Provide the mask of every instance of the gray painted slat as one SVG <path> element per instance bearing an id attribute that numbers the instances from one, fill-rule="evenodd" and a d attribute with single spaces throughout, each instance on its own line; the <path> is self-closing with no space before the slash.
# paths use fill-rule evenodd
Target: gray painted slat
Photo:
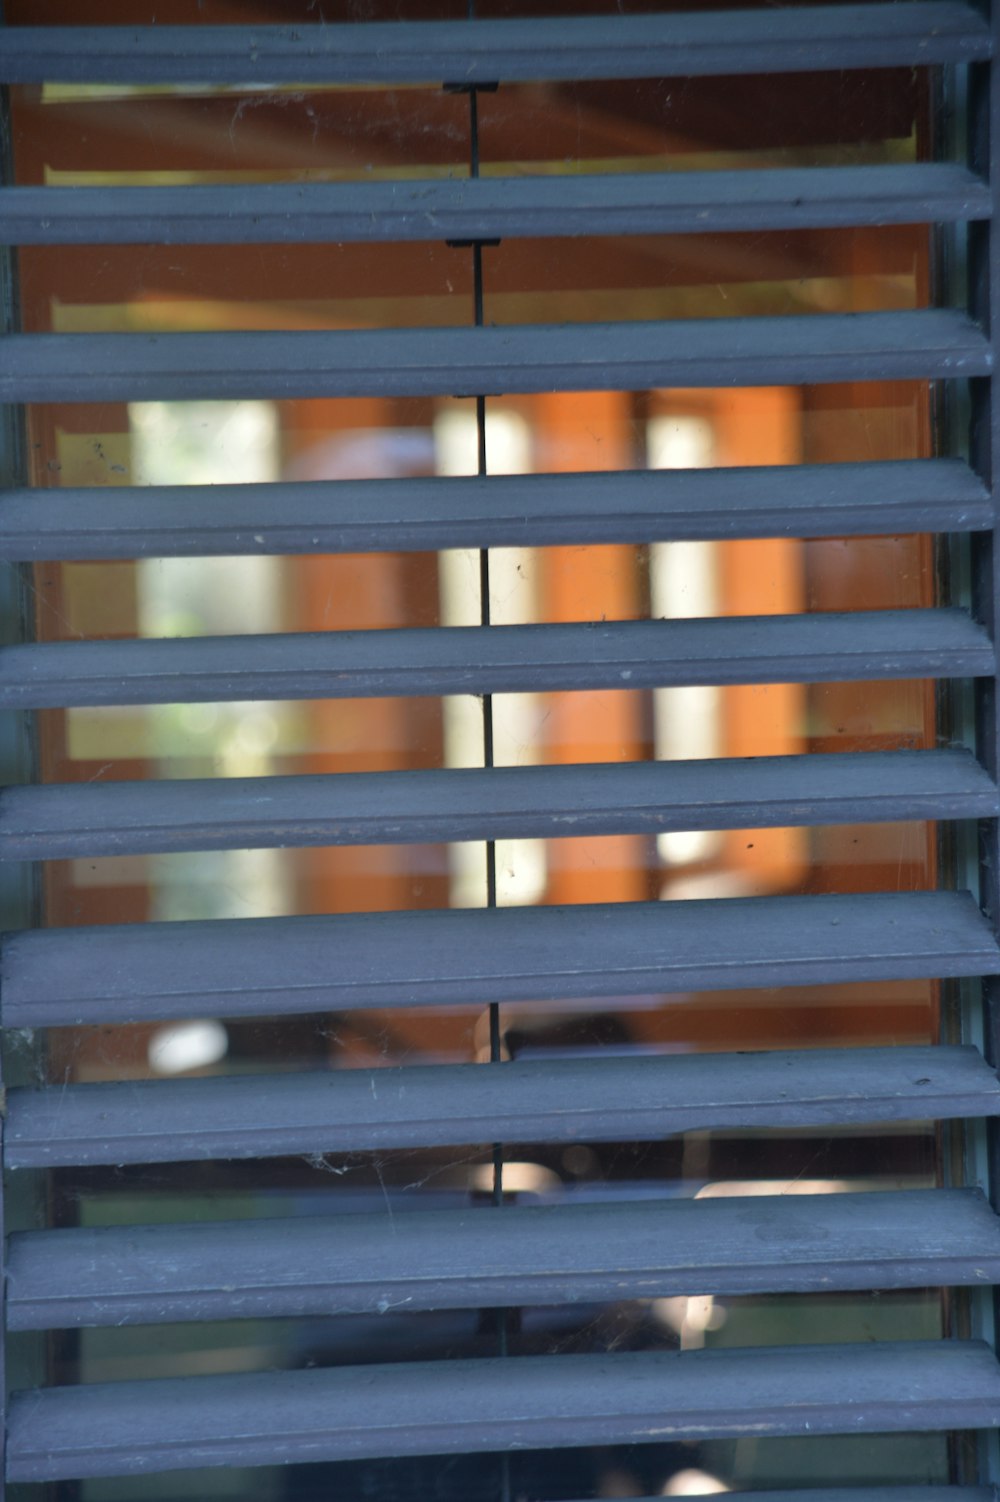
<path id="1" fill-rule="evenodd" d="M 629 323 L 327 331 L 259 331 L 168 333 L 14 334 L 0 342 L 0 401 L 19 403 L 374 396 L 460 396 L 672 386 L 709 387 L 982 376 L 993 370 L 994 352 L 980 329 L 962 311 L 937 310 L 680 320 Z"/>
<path id="2" fill-rule="evenodd" d="M 737 1502 L 781 1502 L 997 1502 L 997 1491 L 991 1486 L 918 1486 L 868 1486 L 798 1490 L 735 1492 L 728 1494 Z M 659 1498 L 642 1498 L 635 1502 L 659 1502 Z"/>
<path id="3" fill-rule="evenodd" d="M 744 1435 L 853 1434 L 984 1428 L 1000 1423 L 1000 1366 L 985 1342 L 908 1341 L 899 1343 L 511 1358 L 441 1361 L 75 1386 L 15 1394 L 9 1408 L 7 1464 L 10 1481 L 33 1481 L 227 1465 L 253 1465 L 400 1455 L 495 1452 L 507 1449 L 693 1440 Z"/>
<path id="4" fill-rule="evenodd" d="M 513 546 L 771 536 L 815 536 L 986 530 L 993 524 L 993 507 L 983 483 L 961 460 L 941 459 L 819 465 L 557 475 L 314 482 L 199 486 L 0 490 L 0 558 L 18 561 L 179 556 L 429 550 L 456 547 Z"/>
<path id="5" fill-rule="evenodd" d="M 508 1143 L 657 1140 L 685 1131 L 859 1124 L 1000 1116 L 1000 1085 L 996 1073 L 973 1047 L 897 1047 L 762 1053 L 518 1060 L 500 1065 L 431 1065 L 248 1076 L 74 1085 L 7 1092 L 6 1166 L 20 1168 L 283 1156 L 423 1147 L 459 1147 L 500 1140 Z"/>
<path id="6" fill-rule="evenodd" d="M 425 1210 L 203 1223 L 82 1228 L 13 1234 L 8 1240 L 5 1307 L 10 1330 L 31 1330 L 256 1318 L 328 1316 L 408 1311 L 576 1304 L 662 1297 L 991 1285 L 1000 1281 L 1000 1221 L 980 1190 L 931 1190 L 913 1192 L 694 1199 L 553 1206 Z"/>
<path id="7" fill-rule="evenodd" d="M 54 81 L 107 82 L 221 82 L 245 84 L 387 82 L 462 83 L 571 78 L 633 78 L 917 65 L 980 59 L 990 56 L 989 24 L 970 7 L 950 0 L 925 0 L 921 3 L 818 6 L 778 17 L 768 10 L 639 16 L 574 17 L 570 28 L 564 18 L 299 26 L 258 25 L 123 27 L 9 27 L 0 56 L 0 81 L 11 83 Z"/>
<path id="8" fill-rule="evenodd" d="M 634 690 L 668 685 L 833 681 L 980 676 L 992 673 L 996 656 L 988 634 L 963 611 L 955 608 L 772 616 L 479 627 L 416 628 L 254 636 L 61 642 L 0 647 L 0 708 L 38 708 L 180 702 L 441 695 L 610 688 Z"/>
<path id="9" fill-rule="evenodd" d="M 203 1016 L 234 1017 L 427 1004 L 476 1005 L 495 1000 L 533 1000 L 922 977 L 951 977 L 1000 973 L 1000 948 L 968 893 L 918 892 L 782 897 L 527 908 L 443 910 L 288 918 L 154 923 L 22 931 L 7 935 L 0 952 L 3 1022 L 8 1027 L 95 1023 Z"/>
<path id="10" fill-rule="evenodd" d="M 738 1492 L 730 1494 L 739 1502 L 740 1497 L 746 1502 L 752 1498 L 754 1502 L 997 1502 L 997 1491 L 991 1486 L 907 1486 L 863 1487 L 829 1488 L 774 1492 Z"/>
<path id="11" fill-rule="evenodd" d="M 203 244 L 366 242 L 742 231 L 964 221 L 990 217 L 989 187 L 962 165 L 942 162 L 898 165 L 701 172 L 323 183 L 278 183 L 172 187 L 11 187 L 0 189 L 0 239 L 9 244 Z"/>
<path id="12" fill-rule="evenodd" d="M 177 851 L 565 837 L 684 830 L 995 817 L 1000 807 L 996 785 L 967 749 L 823 754 L 737 759 L 342 774 L 35 785 L 0 789 L 0 859 L 40 859 Z"/>

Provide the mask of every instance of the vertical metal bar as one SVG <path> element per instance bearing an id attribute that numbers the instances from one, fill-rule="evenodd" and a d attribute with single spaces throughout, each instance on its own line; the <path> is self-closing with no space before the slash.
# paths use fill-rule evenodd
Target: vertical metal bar
<path id="1" fill-rule="evenodd" d="M 478 179 L 480 172 L 478 89 L 472 84 L 469 89 L 469 174 L 471 179 Z M 472 246 L 474 327 L 484 327 L 483 242 L 473 241 Z M 481 547 L 479 554 L 480 623 L 484 628 L 491 625 L 490 549 Z M 484 478 L 488 475 L 486 400 L 485 395 L 476 395 L 477 475 Z M 482 699 L 483 767 L 493 768 L 495 761 L 493 695 L 484 693 Z M 490 1068 L 502 1064 L 502 1024 L 500 1003 L 490 1003 L 489 1011 Z M 504 1201 L 503 1173 L 504 1145 L 498 1142 L 492 1145 L 492 1202 L 495 1209 L 502 1209 Z M 496 841 L 490 840 L 485 843 L 486 883 L 486 905 L 490 910 L 497 907 Z M 499 1502 L 512 1502 L 510 1456 L 504 1452 L 500 1457 Z M 508 1331 L 509 1311 L 495 1310 L 497 1351 L 502 1358 L 508 1354 Z M 476 13 L 475 0 L 467 0 L 467 18 L 474 22 Z"/>
<path id="2" fill-rule="evenodd" d="M 1000 211 L 1000 97 L 991 62 L 970 65 L 968 83 L 968 147 L 971 167 L 990 182 L 994 208 L 994 220 L 968 226 L 968 308 L 996 348 L 1000 314 L 1000 257 L 993 226 Z M 970 381 L 970 461 L 991 492 L 994 509 L 993 532 L 977 535 L 972 547 L 973 613 L 989 628 L 997 650 L 1000 589 L 1000 530 L 997 526 L 1000 470 L 1000 384 L 990 376 Z M 1000 665 L 996 663 L 993 676 L 975 681 L 975 733 L 978 756 L 994 778 L 1000 770 Z M 993 818 L 979 824 L 979 874 L 981 903 L 995 930 L 1000 934 L 1000 822 Z M 996 1068 L 1000 1063 L 1000 984 L 992 977 L 983 984 L 983 1047 L 987 1058 Z M 987 1125 L 988 1190 L 994 1207 L 1000 1209 L 1000 1134 L 996 1120 Z M 1000 1480 L 1000 1459 L 995 1435 L 984 1442 L 983 1479 Z M 1000 2 L 987 0 L 996 56 L 1000 31 Z M 994 1293 L 992 1315 L 994 1342 L 1000 1344 L 1000 1305 Z"/>
<path id="3" fill-rule="evenodd" d="M 477 241 L 472 244 L 473 274 L 474 326 L 481 329 L 484 323 L 483 245 Z M 479 558 L 480 623 L 487 628 L 491 623 L 490 580 L 490 557 L 488 548 L 481 548 Z M 469 89 L 470 113 L 470 178 L 478 179 L 480 168 L 478 110 L 478 91 L 474 86 Z M 492 694 L 484 694 L 482 699 L 483 763 L 486 768 L 494 767 L 494 723 Z M 481 395 L 475 397 L 477 433 L 477 473 L 481 478 L 487 475 L 486 397 Z M 487 908 L 495 908 L 497 904 L 496 849 L 494 840 L 485 843 Z M 499 1003 L 492 1003 L 489 1010 L 491 1063 L 501 1062 L 501 1023 Z M 496 1204 L 502 1203 L 502 1151 L 500 1143 L 494 1146 L 494 1172 L 493 1197 Z M 474 8 L 474 0 L 469 0 L 470 19 Z"/>
<path id="4" fill-rule="evenodd" d="M 477 86 L 469 86 L 469 171 L 471 179 L 478 179 L 480 172 L 478 93 Z M 473 300 L 474 326 L 481 329 L 484 324 L 484 289 L 482 243 L 476 240 L 471 246 L 473 262 Z M 491 625 L 490 570 L 489 548 L 481 548 L 479 554 L 480 624 L 486 628 Z M 488 474 L 485 395 L 475 397 L 477 436 L 477 475 L 482 478 Z M 494 724 L 492 694 L 482 696 L 483 762 L 485 768 L 494 767 Z M 495 908 L 497 903 L 496 851 L 495 840 L 485 842 L 487 908 Z M 489 1008 L 490 1042 L 490 1063 L 499 1064 L 502 1057 L 500 1004 L 492 1003 Z M 494 1144 L 492 1196 L 495 1206 L 503 1203 L 503 1161 L 502 1144 Z M 475 0 L 468 0 L 468 19 L 475 19 Z"/>

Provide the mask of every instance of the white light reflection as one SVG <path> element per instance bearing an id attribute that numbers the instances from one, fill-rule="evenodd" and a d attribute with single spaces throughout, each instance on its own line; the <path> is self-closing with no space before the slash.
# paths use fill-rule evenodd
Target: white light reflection
<path id="1" fill-rule="evenodd" d="M 176 1075 L 215 1064 L 225 1057 L 228 1049 L 228 1035 L 223 1025 L 215 1020 L 200 1020 L 165 1026 L 157 1030 L 150 1039 L 148 1047 L 148 1063 L 154 1072 L 163 1075 Z"/>
<path id="2" fill-rule="evenodd" d="M 656 1319 L 675 1331 L 679 1338 L 681 1349 L 687 1350 L 704 1348 L 706 1331 L 714 1331 L 722 1328 L 726 1321 L 727 1315 L 725 1308 L 716 1305 L 711 1295 L 689 1297 L 679 1296 L 659 1298 L 651 1300 L 651 1312 Z"/>
<path id="3" fill-rule="evenodd" d="M 856 1186 L 841 1179 L 799 1179 L 716 1181 L 705 1185 L 693 1196 L 697 1199 L 733 1197 L 743 1197 L 835 1194 L 847 1192 Z"/>
<path id="4" fill-rule="evenodd" d="M 538 1163 L 517 1160 L 503 1163 L 503 1193 L 540 1194 L 560 1190 L 562 1181 L 554 1171 Z M 493 1190 L 494 1172 L 492 1164 L 482 1164 L 472 1168 L 470 1175 L 470 1188 L 486 1194 Z"/>
<path id="5" fill-rule="evenodd" d="M 719 1494 L 728 1493 L 731 1489 L 717 1478 L 704 1471 L 694 1468 L 689 1468 L 675 1474 L 666 1484 L 661 1493 L 665 1497 L 674 1497 Z"/>

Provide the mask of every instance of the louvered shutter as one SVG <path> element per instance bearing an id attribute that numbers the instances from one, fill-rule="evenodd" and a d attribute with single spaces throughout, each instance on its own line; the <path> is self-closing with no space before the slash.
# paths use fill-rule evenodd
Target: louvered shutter
<path id="1" fill-rule="evenodd" d="M 925 222 L 970 226 L 970 306 L 909 312 L 629 324 L 318 333 L 6 335 L 0 343 L 0 400 L 11 403 L 188 398 L 478 394 L 906 379 L 971 382 L 972 463 L 956 458 L 768 470 L 566 476 L 161 489 L 7 491 L 0 502 L 0 552 L 13 562 L 246 552 L 307 553 L 902 532 L 973 533 L 978 574 L 973 606 L 766 618 L 418 629 L 276 637 L 26 644 L 2 649 L 0 704 L 18 709 L 260 698 L 347 697 L 930 677 L 975 680 L 981 712 L 977 750 L 858 753 L 795 758 L 271 779 L 265 806 L 246 784 L 158 783 L 9 788 L 0 798 L 0 854 L 15 859 L 291 843 L 491 839 L 559 834 L 570 810 L 579 834 L 906 819 L 982 821 L 986 909 L 998 913 L 996 656 L 993 638 L 996 264 L 988 230 L 1000 110 L 988 98 L 996 22 L 953 0 L 678 15 L 302 27 L 7 28 L 0 39 L 3 82 L 288 83 L 622 79 L 850 68 L 970 65 L 970 163 L 566 178 L 172 188 L 3 188 L 0 222 L 13 245 L 367 241 L 723 231 Z M 970 894 L 944 891 L 137 925 L 9 933 L 2 946 L 3 1024 L 9 1029 L 314 1011 L 923 977 L 987 977 L 987 1052 L 995 1048 L 996 931 Z M 583 1209 L 413 1213 L 390 1239 L 364 1216 L 289 1228 L 284 1222 L 21 1233 L 6 1248 L 8 1329 L 368 1311 L 403 1300 L 408 1309 L 496 1308 L 626 1296 L 982 1285 L 1000 1273 L 999 1222 L 976 1189 L 944 1189 L 774 1204 L 766 1241 L 742 1236 L 740 1202 L 633 1204 L 608 1215 Z M 984 1342 L 942 1342 L 452 1361 L 327 1369 L 48 1388 L 12 1396 L 5 1473 L 13 1482 L 147 1473 L 154 1470 L 722 1437 L 994 1428 L 1000 1421 L 1000 1367 Z M 391 1071 L 12 1089 L 6 1103 L 7 1170 L 515 1142 L 653 1139 L 693 1128 L 772 1127 L 1000 1116 L 997 1075 L 973 1046 L 406 1067 Z M 981 1502 L 987 1488 L 926 1493 Z"/>

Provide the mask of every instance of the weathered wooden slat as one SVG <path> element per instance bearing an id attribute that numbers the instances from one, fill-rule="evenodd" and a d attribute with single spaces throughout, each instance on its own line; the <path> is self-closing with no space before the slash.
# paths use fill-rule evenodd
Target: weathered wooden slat
<path id="1" fill-rule="evenodd" d="M 413 696 L 607 688 L 638 689 L 671 685 L 834 681 L 987 675 L 994 669 L 994 650 L 987 631 L 964 611 L 953 608 L 774 616 L 478 627 L 423 628 L 175 639 L 76 641 L 0 647 L 0 708 L 36 708 L 233 700 Z"/>
<path id="2" fill-rule="evenodd" d="M 994 353 L 982 330 L 962 311 L 934 309 L 896 312 L 673 320 L 650 322 L 328 331 L 244 331 L 172 333 L 11 334 L 0 343 L 0 401 L 21 403 L 382 396 L 460 396 L 615 389 L 638 390 L 663 386 L 709 387 L 973 377 L 991 373 Z"/>
<path id="3" fill-rule="evenodd" d="M 883 1049 L 819 1049 L 796 1052 L 532 1060 L 500 1065 L 438 1065 L 114 1083 L 12 1089 L 8 1092 L 5 1143 L 9 1169 L 303 1155 L 319 1153 L 462 1146 L 500 1140 L 508 1143 L 656 1140 L 686 1131 L 858 1124 L 1000 1116 L 1000 1080 L 974 1048 L 897 1046 Z"/>
<path id="4" fill-rule="evenodd" d="M 993 507 L 984 483 L 960 460 L 937 459 L 702 470 L 447 478 L 158 487 L 75 487 L 0 491 L 0 558 L 16 561 L 223 555 L 435 550 L 445 548 L 784 536 L 806 537 L 987 530 L 993 523 Z"/>
<path id="5" fill-rule="evenodd" d="M 403 1455 L 497 1452 L 505 1449 L 698 1440 L 710 1437 L 895 1432 L 991 1427 L 1000 1422 L 1000 1366 L 985 1342 L 910 1342 L 716 1351 L 631 1353 L 448 1361 L 75 1386 L 14 1394 L 9 1411 L 7 1466 L 11 1481 L 36 1481 L 224 1465 L 251 1465 Z"/>
<path id="6" fill-rule="evenodd" d="M 233 1017 L 426 1004 L 476 1005 L 495 1000 L 532 1000 L 923 977 L 952 977 L 1000 973 L 1000 948 L 970 895 L 944 891 L 516 908 L 419 911 L 314 917 L 135 924 L 23 931 L 7 935 L 0 952 L 3 1024 L 7 1027 L 80 1024 L 208 1016 Z"/>
<path id="7" fill-rule="evenodd" d="M 847 226 L 958 222 L 990 217 L 989 187 L 958 163 L 939 162 L 898 165 L 701 172 L 388 181 L 384 182 L 224 184 L 177 187 L 11 187 L 0 189 L 0 237 L 8 244 L 204 244 L 371 242 L 779 230 Z"/>
<path id="8" fill-rule="evenodd" d="M 950 749 L 692 761 L 327 775 L 26 786 L 0 789 L 0 859 L 33 859 L 196 850 L 567 837 L 683 830 L 994 817 L 1000 806 L 997 787 L 967 749 Z"/>
<path id="9" fill-rule="evenodd" d="M 560 1305 L 670 1296 L 729 1295 L 996 1284 L 1000 1279 L 1000 1222 L 980 1190 L 941 1190 L 915 1192 L 672 1200 L 524 1208 L 409 1211 L 228 1222 L 71 1229 L 14 1234 L 8 1241 L 6 1310 L 9 1329 L 24 1330 L 254 1318 L 323 1316 L 463 1308 Z"/>

